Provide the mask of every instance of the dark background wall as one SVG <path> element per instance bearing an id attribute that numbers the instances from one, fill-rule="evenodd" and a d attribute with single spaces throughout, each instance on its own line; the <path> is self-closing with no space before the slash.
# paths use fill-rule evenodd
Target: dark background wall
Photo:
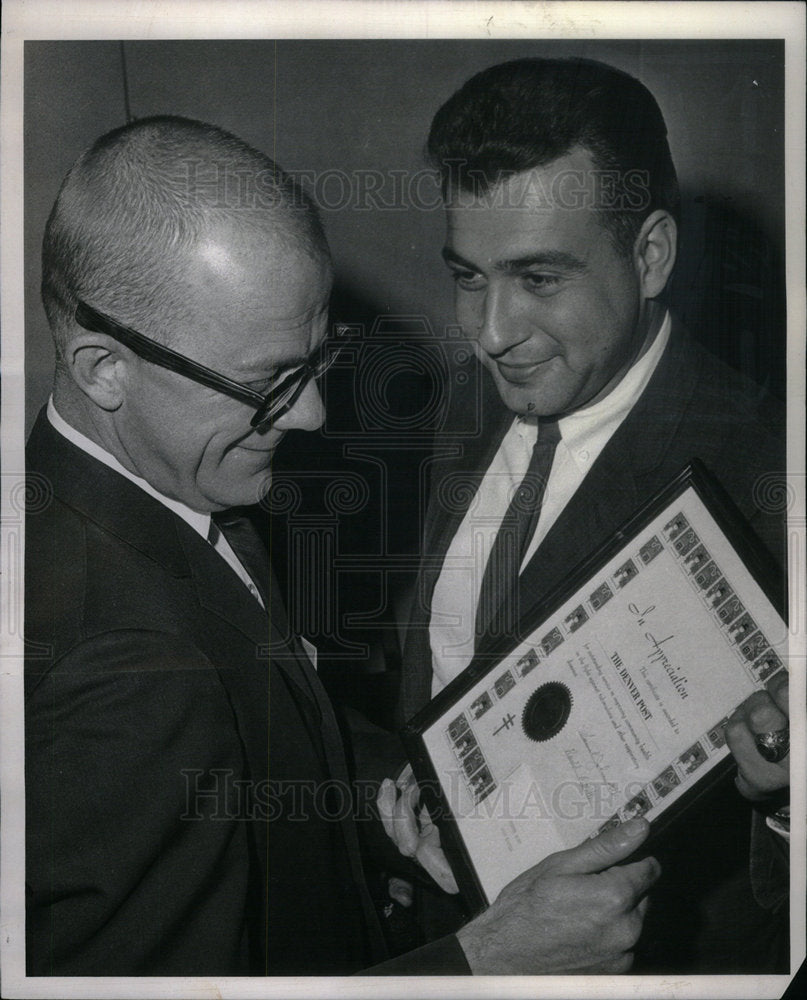
<path id="1" fill-rule="evenodd" d="M 474 72 L 498 62 L 527 55 L 580 55 L 605 61 L 636 75 L 654 92 L 665 116 L 683 193 L 682 245 L 671 296 L 676 311 L 713 350 L 779 395 L 784 395 L 784 312 L 783 45 L 775 41 L 393 41 L 127 42 L 124 48 L 132 114 L 177 113 L 218 124 L 267 152 L 288 170 L 301 172 L 321 204 L 337 270 L 334 316 L 364 329 L 363 347 L 326 384 L 327 422 L 322 435 L 295 435 L 277 457 L 275 468 L 273 543 L 294 621 L 321 646 L 335 688 L 355 688 L 356 665 L 373 671 L 397 594 L 404 592 L 415 565 L 424 495 L 422 485 L 432 431 L 439 425 L 441 400 L 460 383 L 455 371 L 465 352 L 453 326 L 450 283 L 439 260 L 444 225 L 433 178 L 424 172 L 423 147 L 431 118 L 441 103 Z M 39 247 L 46 218 L 65 173 L 78 154 L 100 134 L 125 122 L 121 47 L 106 42 L 28 42 L 25 51 L 25 228 L 27 425 L 49 393 L 52 351 L 39 293 Z M 374 691 L 364 678 L 357 694 Z"/>
<path id="2" fill-rule="evenodd" d="M 214 122 L 271 154 L 288 170 L 317 173 L 313 188 L 321 200 L 342 286 L 378 314 L 425 315 L 437 331 L 452 321 L 449 284 L 438 258 L 444 227 L 430 178 L 414 179 L 424 167 L 422 151 L 431 117 L 442 102 L 472 73 L 500 61 L 531 54 L 581 55 L 609 62 L 641 78 L 656 95 L 669 126 L 670 142 L 684 192 L 685 228 L 675 294 L 696 327 L 733 306 L 714 301 L 715 283 L 735 286 L 733 294 L 748 299 L 734 317 L 735 359 L 763 379 L 770 369 L 740 328 L 757 322 L 762 282 L 777 265 L 783 241 L 783 46 L 775 41 L 679 42 L 674 41 L 382 41 L 126 42 L 125 50 L 133 115 L 175 113 Z M 77 155 L 99 135 L 125 121 L 119 44 L 104 42 L 27 42 L 25 52 L 25 220 L 28 423 L 47 395 L 52 359 L 46 322 L 39 298 L 39 247 L 44 225 L 62 178 Z M 733 260 L 705 258 L 719 225 L 734 227 Z M 765 354 L 784 338 L 781 330 L 767 329 Z M 781 388 L 781 373 L 774 372 L 774 388 Z"/>

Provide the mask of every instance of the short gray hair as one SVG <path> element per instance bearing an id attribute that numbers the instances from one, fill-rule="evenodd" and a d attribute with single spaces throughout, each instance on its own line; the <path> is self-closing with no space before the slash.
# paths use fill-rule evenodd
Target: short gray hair
<path id="1" fill-rule="evenodd" d="M 42 259 L 42 297 L 59 356 L 74 328 L 76 303 L 80 298 L 131 326 L 145 320 L 158 325 L 148 331 L 159 338 L 182 314 L 184 306 L 175 284 L 185 255 L 207 231 L 229 222 L 250 231 L 267 233 L 314 258 L 329 258 L 328 246 L 316 208 L 299 184 L 270 158 L 224 130 L 208 124 L 175 116 L 159 116 L 139 120 L 107 133 L 80 156 L 64 180 L 46 226 Z"/>

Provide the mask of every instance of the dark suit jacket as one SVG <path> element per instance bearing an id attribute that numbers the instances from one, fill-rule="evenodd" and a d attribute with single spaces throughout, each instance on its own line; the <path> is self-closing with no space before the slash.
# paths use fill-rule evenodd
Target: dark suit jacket
<path id="1" fill-rule="evenodd" d="M 268 616 L 218 554 L 183 521 L 127 480 L 59 436 L 41 414 L 29 441 L 27 469 L 52 489 L 53 501 L 26 519 L 26 807 L 27 968 L 30 975 L 192 975 L 338 974 L 356 971 L 385 956 L 379 928 L 364 880 L 350 795 L 350 781 L 334 713 L 315 672 L 286 626 L 283 608 L 273 594 Z M 455 937 L 372 972 L 469 971 Z"/>
<path id="2" fill-rule="evenodd" d="M 616 431 L 519 578 L 519 602 L 525 608 L 562 582 L 567 573 L 609 536 L 693 457 L 698 457 L 714 473 L 782 567 L 784 563 L 784 511 L 770 500 L 776 493 L 770 476 L 784 477 L 785 463 L 782 406 L 764 397 L 760 389 L 709 355 L 674 324 L 669 344 L 642 396 Z M 405 641 L 400 716 L 403 722 L 429 701 L 432 671 L 428 632 L 431 596 L 448 546 L 481 479 L 514 416 L 502 406 L 489 378 L 480 414 L 463 409 L 462 401 L 449 418 L 447 433 L 439 437 L 424 530 L 423 562 Z M 721 961 L 740 972 L 744 956 L 737 953 L 736 935 L 719 944 L 693 944 L 699 924 L 698 901 L 713 881 L 726 882 L 726 868 L 741 869 L 747 882 L 748 840 L 741 832 L 750 828 L 750 810 L 731 788 L 697 822 L 697 839 L 684 845 L 676 872 L 669 877 L 696 887 L 680 904 L 657 898 L 653 911 L 665 911 L 671 924 L 686 924 L 686 941 L 673 945 L 670 928 L 659 929 L 653 961 L 659 966 L 682 969 L 688 961 L 714 965 L 701 971 L 721 971 Z M 725 857 L 727 839 L 740 848 L 729 865 Z M 784 913 L 782 887 L 774 893 L 776 911 Z M 480 433 L 468 435 L 480 415 L 482 420 Z M 769 913 L 759 913 L 767 934 Z M 759 891 L 771 903 L 769 886 Z M 485 650 L 484 636 L 477 648 Z"/>

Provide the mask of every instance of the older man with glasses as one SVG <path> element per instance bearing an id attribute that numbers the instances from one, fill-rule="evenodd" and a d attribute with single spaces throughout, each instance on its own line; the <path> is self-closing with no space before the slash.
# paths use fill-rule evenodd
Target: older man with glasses
<path id="1" fill-rule="evenodd" d="M 28 442 L 28 471 L 52 488 L 53 502 L 26 520 L 26 618 L 27 968 L 30 975 L 203 975 L 384 973 L 625 971 L 659 868 L 652 858 L 619 867 L 648 834 L 642 819 L 550 858 L 506 889 L 493 907 L 465 927 L 463 944 L 453 935 L 379 966 L 385 949 L 361 864 L 348 766 L 334 712 L 313 667 L 314 650 L 289 630 L 261 541 L 245 511 L 269 490 L 272 454 L 288 429 L 318 429 L 325 415 L 316 382 L 334 356 L 340 336 L 327 337 L 331 270 L 327 244 L 313 207 L 296 185 L 270 159 L 217 128 L 180 118 L 144 119 L 105 135 L 72 166 L 52 211 L 44 240 L 43 297 L 58 354 L 53 393 Z"/>

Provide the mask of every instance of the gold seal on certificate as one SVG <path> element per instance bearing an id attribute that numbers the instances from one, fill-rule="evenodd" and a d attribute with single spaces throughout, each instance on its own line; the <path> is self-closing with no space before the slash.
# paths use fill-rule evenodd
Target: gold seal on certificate
<path id="1" fill-rule="evenodd" d="M 732 764 L 722 728 L 734 708 L 786 667 L 787 633 L 771 568 L 748 528 L 706 472 L 694 462 L 603 547 L 592 555 L 546 603 L 526 614 L 509 645 L 477 659 L 404 729 L 403 736 L 425 798 L 442 827 L 441 838 L 464 893 L 474 905 L 488 904 L 509 881 L 547 855 L 571 846 L 609 826 L 643 814 L 658 828 L 671 821 L 700 792 L 725 774 Z"/>

